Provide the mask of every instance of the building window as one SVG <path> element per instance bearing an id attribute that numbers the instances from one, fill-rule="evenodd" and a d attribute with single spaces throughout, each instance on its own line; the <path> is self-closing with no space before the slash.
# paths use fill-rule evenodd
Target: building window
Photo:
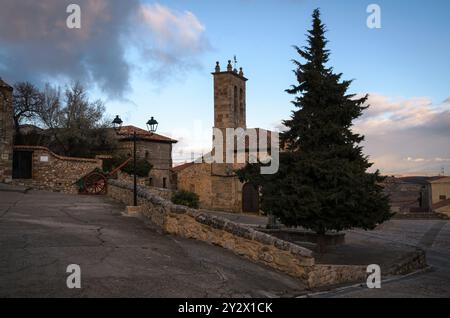
<path id="1" fill-rule="evenodd" d="M 243 120 L 244 118 L 244 105 L 243 101 L 244 99 L 243 90 L 244 89 L 240 88 L 240 93 L 239 97 L 240 103 L 239 111 L 240 115 L 240 119 Z"/>
<path id="2" fill-rule="evenodd" d="M 238 118 L 237 120 L 238 112 L 238 91 L 237 86 L 234 86 L 234 97 L 233 114 L 235 122 L 235 125 L 239 124 L 238 123 Z"/>
<path id="3" fill-rule="evenodd" d="M 149 186 L 153 186 L 153 178 L 149 178 L 149 182 L 148 180 L 149 183 Z"/>
<path id="4" fill-rule="evenodd" d="M 149 156 L 149 152 L 147 149 L 145 152 L 145 159 L 148 160 Z"/>
<path id="5" fill-rule="evenodd" d="M 447 199 L 446 195 L 440 195 L 439 199 L 440 197 L 440 200 L 446 200 Z"/>
<path id="6" fill-rule="evenodd" d="M 168 179 L 164 178 L 163 179 L 163 188 L 167 188 L 166 180 Z"/>

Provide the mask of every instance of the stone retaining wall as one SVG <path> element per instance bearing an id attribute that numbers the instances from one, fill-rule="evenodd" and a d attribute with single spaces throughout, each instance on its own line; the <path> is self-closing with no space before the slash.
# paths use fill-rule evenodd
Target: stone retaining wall
<path id="1" fill-rule="evenodd" d="M 252 261 L 265 265 L 288 274 L 299 279 L 312 288 L 321 286 L 364 281 L 366 276 L 365 267 L 361 266 L 341 265 L 316 265 L 313 256 L 312 251 L 269 235 L 222 218 L 210 215 L 205 210 L 201 211 L 174 204 L 148 191 L 144 188 L 138 187 L 138 199 L 142 214 L 148 218 L 164 232 L 182 237 L 196 239 L 225 248 Z M 133 202 L 132 185 L 116 180 L 109 180 L 109 196 L 130 206 Z"/>
<path id="2" fill-rule="evenodd" d="M 138 177 L 137 180 L 137 184 L 142 187 L 156 195 L 162 197 L 162 198 L 167 200 L 171 200 L 172 196 L 175 191 L 171 189 L 154 187 L 149 185 L 149 178 L 142 177 Z M 135 181 L 133 181 L 133 176 L 121 171 L 120 171 L 118 172 L 117 173 L 117 180 L 123 182 L 131 184 Z"/>
<path id="3" fill-rule="evenodd" d="M 337 285 L 352 282 L 366 282 L 367 273 L 366 272 L 367 266 L 357 265 L 336 265 L 320 264 L 316 264 L 313 269 L 309 274 L 308 279 L 308 286 L 318 287 L 327 286 Z"/>
<path id="4" fill-rule="evenodd" d="M 417 270 L 427 268 L 426 254 L 424 250 L 419 249 L 415 249 L 417 250 L 408 254 L 403 256 L 394 263 L 396 264 L 389 269 L 389 274 L 394 275 L 404 275 L 413 272 Z"/>
<path id="5" fill-rule="evenodd" d="M 331 246 L 340 245 L 345 243 L 345 233 L 341 232 L 337 233 L 331 232 L 321 237 L 312 231 L 308 230 L 292 229 L 285 229 L 287 228 L 279 229 L 274 229 L 258 228 L 259 231 L 263 232 L 281 239 L 287 241 L 295 243 L 296 242 L 307 242 L 317 244 L 318 240 L 322 240 L 322 244 L 324 244 L 327 246 Z"/>

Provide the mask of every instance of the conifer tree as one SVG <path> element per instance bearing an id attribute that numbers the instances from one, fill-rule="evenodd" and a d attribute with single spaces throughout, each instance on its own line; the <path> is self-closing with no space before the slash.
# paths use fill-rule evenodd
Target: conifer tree
<path id="1" fill-rule="evenodd" d="M 333 68 L 326 66 L 329 58 L 329 52 L 326 48 L 325 27 L 320 18 L 320 13 L 317 8 L 313 14 L 313 27 L 308 32 L 308 45 L 302 48 L 294 47 L 302 60 L 294 60 L 297 83 L 286 91 L 294 96 L 293 103 L 295 107 L 290 119 L 283 122 L 287 129 L 281 136 L 281 143 L 286 151 L 280 154 L 280 168 L 277 174 L 270 176 L 259 175 L 256 165 L 249 165 L 237 173 L 241 180 L 251 182 L 260 187 L 262 193 L 261 206 L 264 211 L 277 217 L 286 226 L 301 226 L 313 230 L 319 234 L 324 234 L 330 230 L 339 231 L 352 228 L 372 229 L 378 224 L 388 220 L 391 216 L 388 198 L 379 183 L 383 180 L 378 171 L 371 173 L 367 170 L 372 166 L 360 145 L 365 137 L 352 131 L 352 122 L 363 114 L 368 96 L 361 98 L 347 93 L 351 81 L 341 80 L 342 74 L 333 73 Z"/>

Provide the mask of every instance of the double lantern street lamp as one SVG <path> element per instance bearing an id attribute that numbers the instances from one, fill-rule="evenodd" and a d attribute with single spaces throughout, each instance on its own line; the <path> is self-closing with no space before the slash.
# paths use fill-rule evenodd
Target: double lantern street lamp
<path id="1" fill-rule="evenodd" d="M 136 156 L 136 142 L 138 138 L 137 137 L 136 130 L 133 129 L 133 133 L 132 137 L 133 143 L 133 173 L 134 177 L 133 182 L 134 182 L 133 195 L 133 200 L 134 206 L 137 206 L 137 182 L 136 167 L 137 163 Z M 158 126 L 158 122 L 153 118 L 155 117 L 151 117 L 151 119 L 146 123 L 149 133 L 152 134 L 156 132 Z M 113 121 L 112 122 L 115 133 L 119 135 L 122 127 L 123 122 L 119 116 L 117 115 Z"/>

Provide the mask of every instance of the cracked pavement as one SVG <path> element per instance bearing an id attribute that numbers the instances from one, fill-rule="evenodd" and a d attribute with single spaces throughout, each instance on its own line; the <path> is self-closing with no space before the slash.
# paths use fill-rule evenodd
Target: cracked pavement
<path id="1" fill-rule="evenodd" d="M 145 220 L 121 216 L 124 206 L 104 197 L 82 196 L 36 191 L 24 193 L 0 191 L 0 297 L 281 297 L 288 297 L 302 294 L 305 288 L 300 281 L 260 265 L 255 264 L 219 247 L 200 242 L 162 234 Z M 66 284 L 66 267 L 71 264 L 78 264 L 81 268 L 81 289 L 67 289 Z"/>

